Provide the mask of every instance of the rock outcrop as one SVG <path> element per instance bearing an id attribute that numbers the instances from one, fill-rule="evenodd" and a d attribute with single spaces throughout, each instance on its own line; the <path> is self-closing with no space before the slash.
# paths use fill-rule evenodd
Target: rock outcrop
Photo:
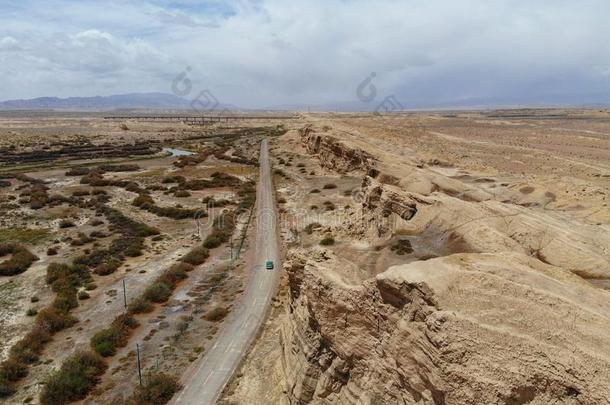
<path id="1" fill-rule="evenodd" d="M 360 149 L 348 147 L 343 143 L 335 138 L 315 131 L 311 126 L 306 126 L 300 130 L 302 141 L 309 153 L 317 155 L 322 166 L 338 172 L 346 172 L 354 170 L 364 170 L 372 173 L 376 173 L 375 165 L 377 160 L 370 154 Z"/>
<path id="2" fill-rule="evenodd" d="M 343 285 L 336 282 L 336 270 L 342 267 L 341 261 L 328 251 L 319 250 L 314 253 L 293 250 L 286 265 L 290 282 L 289 316 L 283 326 L 281 337 L 286 384 L 285 388 L 291 403 L 392 404 L 607 404 L 610 397 L 610 382 L 607 372 L 610 366 L 610 350 L 600 352 L 600 348 L 610 349 L 608 293 L 590 286 L 577 277 L 525 255 L 516 253 L 484 254 L 460 254 L 393 267 L 362 285 Z"/>

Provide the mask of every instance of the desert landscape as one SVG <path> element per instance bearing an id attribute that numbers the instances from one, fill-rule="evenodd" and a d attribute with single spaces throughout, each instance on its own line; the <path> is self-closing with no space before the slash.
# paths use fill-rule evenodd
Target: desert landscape
<path id="1" fill-rule="evenodd" d="M 263 333 L 225 394 L 222 403 L 357 404 L 608 404 L 610 348 L 609 331 L 610 229 L 610 116 L 607 110 L 535 110 L 394 114 L 330 114 L 308 115 L 298 130 L 290 131 L 272 141 L 283 239 L 286 250 L 283 279 L 273 311 Z"/>
<path id="2" fill-rule="evenodd" d="M 181 396 L 242 314 L 257 274 L 273 274 L 265 321 L 242 354 L 217 402 L 224 404 L 605 404 L 610 393 L 610 109 L 508 109 L 503 110 L 394 113 L 291 113 L 281 117 L 265 112 L 254 118 L 195 124 L 178 119 L 150 120 L 144 113 L 121 119 L 105 119 L 105 112 L 0 112 L 0 329 L 0 402 L 7 403 L 151 404 L 183 401 Z M 280 235 L 279 258 L 267 270 L 258 266 L 262 222 L 256 210 L 266 189 L 259 187 L 268 160 L 272 176 L 271 191 L 277 225 L 263 231 Z M 269 156 L 262 154 L 262 141 L 268 142 Z"/>
<path id="3" fill-rule="evenodd" d="M 143 401 L 128 397 L 137 385 L 137 350 L 143 374 L 174 391 L 178 386 L 177 377 L 186 366 L 202 356 L 242 293 L 247 271 L 259 145 L 261 138 L 285 133 L 282 125 L 205 128 L 173 123 L 117 122 L 104 120 L 102 115 L 55 114 L 29 118 L 17 113 L 2 117 L 2 190 L 2 259 L 0 321 L 1 354 L 0 395 L 6 403 L 63 403 L 84 398 L 86 403 Z M 81 383 L 91 391 L 85 399 L 84 392 L 67 394 L 68 373 L 83 374 Z M 91 377 L 76 364 L 90 361 L 97 370 Z"/>
<path id="4" fill-rule="evenodd" d="M 608 1 L 304 0 L 112 0 L 0 1 L 0 405 L 610 405 L 610 71 Z"/>

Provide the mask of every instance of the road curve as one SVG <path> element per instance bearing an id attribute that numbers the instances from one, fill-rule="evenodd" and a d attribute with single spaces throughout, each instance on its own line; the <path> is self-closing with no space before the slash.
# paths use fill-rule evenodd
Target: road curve
<path id="1" fill-rule="evenodd" d="M 256 336 L 259 329 L 265 319 L 278 283 L 281 267 L 280 263 L 275 202 L 268 152 L 268 143 L 265 138 L 261 143 L 259 163 L 260 169 L 256 205 L 256 247 L 254 268 L 252 268 L 248 286 L 237 309 L 228 317 L 215 343 L 187 374 L 182 383 L 184 387 L 175 397 L 171 403 L 183 405 L 210 405 L 216 402 Z M 264 268 L 266 260 L 273 260 L 275 267 L 272 271 Z"/>

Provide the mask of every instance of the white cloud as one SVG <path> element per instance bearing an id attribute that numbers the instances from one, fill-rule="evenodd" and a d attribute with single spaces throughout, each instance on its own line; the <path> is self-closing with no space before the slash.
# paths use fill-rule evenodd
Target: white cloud
<path id="1" fill-rule="evenodd" d="M 169 91 L 173 77 L 190 65 L 193 69 L 189 73 L 196 90 L 210 89 L 221 102 L 249 106 L 295 103 L 323 104 L 341 101 L 357 103 L 356 87 L 371 71 L 377 73 L 374 83 L 381 95 L 394 94 L 406 104 L 433 104 L 468 99 L 520 100 L 531 102 L 575 99 L 581 102 L 583 93 L 610 94 L 608 71 L 610 57 L 605 43 L 610 33 L 605 17 L 610 13 L 610 3 L 600 0 L 567 1 L 483 0 L 428 0 L 394 0 L 226 1 L 111 1 L 107 2 L 54 0 L 26 0 L 15 6 L 0 5 L 0 98 L 108 94 L 135 91 Z"/>
<path id="2" fill-rule="evenodd" d="M 0 51 L 11 51 L 22 50 L 19 46 L 19 42 L 14 38 L 10 36 L 7 36 L 0 39 Z"/>

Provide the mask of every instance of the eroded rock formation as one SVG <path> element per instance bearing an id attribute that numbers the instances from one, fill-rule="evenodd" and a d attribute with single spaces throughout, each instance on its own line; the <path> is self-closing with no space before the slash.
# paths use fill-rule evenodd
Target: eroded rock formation
<path id="1" fill-rule="evenodd" d="M 525 255 L 513 253 L 493 254 L 460 254 L 394 267 L 361 285 L 344 285 L 336 282 L 336 269 L 342 266 L 341 261 L 327 251 L 307 252 L 293 251 L 286 266 L 290 282 L 290 314 L 283 326 L 281 338 L 287 395 L 292 403 L 411 404 L 524 404 L 528 403 L 595 404 L 607 403 L 610 387 L 607 371 L 610 364 L 610 352 L 600 352 L 599 348 L 610 347 L 607 294 L 581 281 L 577 277 Z"/>
<path id="2" fill-rule="evenodd" d="M 610 236 L 583 222 L 567 220 L 564 214 L 545 209 L 533 210 L 526 204 L 507 200 L 506 194 L 493 194 L 427 169 L 428 163 L 409 158 L 399 163 L 381 160 L 356 136 L 351 139 L 307 126 L 300 133 L 305 150 L 316 156 L 323 167 L 342 173 L 356 171 L 364 177 L 358 198 L 358 214 L 334 231 L 357 240 L 381 242 L 401 235 L 419 239 L 433 247 L 438 256 L 392 267 L 359 283 L 341 273 L 351 265 L 325 247 L 291 249 L 285 266 L 289 276 L 289 302 L 281 330 L 281 367 L 285 382 L 285 393 L 292 404 L 336 403 L 343 404 L 610 404 L 610 293 L 591 285 L 586 279 L 610 279 Z"/>

